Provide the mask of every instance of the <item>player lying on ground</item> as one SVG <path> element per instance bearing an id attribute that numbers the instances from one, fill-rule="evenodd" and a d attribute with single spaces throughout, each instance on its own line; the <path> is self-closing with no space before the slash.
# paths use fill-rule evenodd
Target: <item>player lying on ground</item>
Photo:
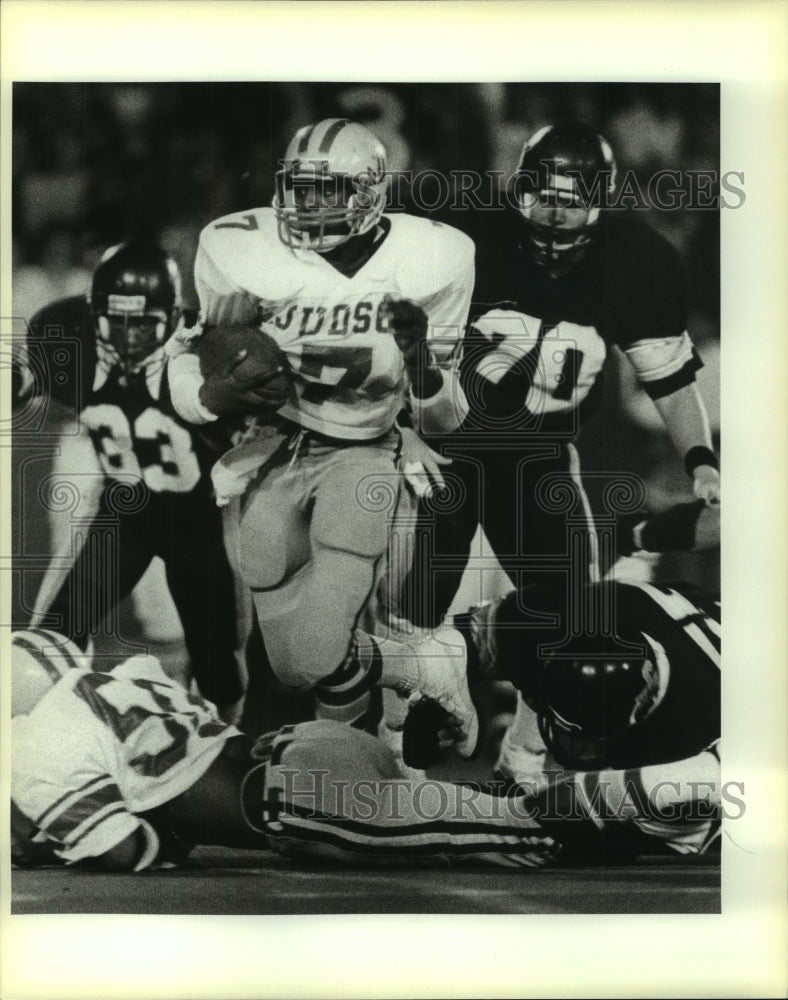
<path id="1" fill-rule="evenodd" d="M 620 823 L 605 820 L 627 818 L 633 845 L 644 833 L 685 854 L 703 851 L 718 830 L 721 791 L 718 746 L 720 735 L 720 605 L 717 599 L 689 585 L 605 582 L 573 589 L 558 574 L 540 587 L 527 587 L 454 620 L 466 636 L 480 675 L 510 681 L 520 694 L 515 721 L 504 736 L 497 766 L 498 776 L 532 800 L 543 819 L 568 797 L 582 804 L 580 811 L 595 828 L 622 831 Z M 695 781 L 702 787 L 694 809 L 679 809 L 678 802 L 688 803 L 686 784 Z M 658 816 L 658 805 L 674 810 L 672 822 Z M 576 824 L 566 829 L 575 840 L 580 832 Z M 643 811 L 631 798 L 642 798 Z"/>
<path id="2" fill-rule="evenodd" d="M 518 691 L 517 713 L 502 742 L 495 773 L 502 789 L 525 797 L 542 823 L 586 858 L 603 855 L 609 846 L 632 853 L 662 845 L 682 853 L 703 853 L 719 831 L 721 791 L 718 745 L 720 734 L 720 611 L 718 601 L 688 585 L 662 586 L 639 583 L 605 582 L 571 589 L 569 577 L 547 575 L 542 586 L 530 586 L 453 618 L 468 643 L 471 673 L 486 681 L 509 681 Z M 427 703 L 414 706 L 404 727 L 404 762 L 415 767 L 428 767 L 437 757 L 440 711 Z"/>
<path id="3" fill-rule="evenodd" d="M 493 796 L 474 786 L 398 779 L 398 764 L 384 744 L 365 733 L 329 720 L 286 727 L 253 743 L 236 729 L 219 721 L 212 707 L 164 676 L 156 660 L 136 656 L 109 674 L 71 666 L 77 654 L 56 636 L 26 632 L 14 638 L 13 855 L 16 864 L 88 861 L 110 869 L 138 870 L 155 863 L 178 863 L 195 843 L 274 850 L 329 859 L 376 862 L 459 859 L 533 866 L 555 858 L 562 841 L 593 857 L 596 830 L 630 827 L 684 852 L 700 852 L 710 841 L 719 805 L 718 757 L 703 753 L 659 767 L 649 765 L 592 772 L 589 748 L 600 744 L 591 722 L 588 735 L 578 726 L 573 745 L 584 753 L 554 775 L 534 748 L 512 796 Z M 464 624 L 481 652 L 491 646 L 479 637 L 488 627 L 478 613 Z M 572 665 L 557 677 L 578 676 Z M 546 823 L 555 840 L 543 833 Z"/>
<path id="4" fill-rule="evenodd" d="M 115 871 L 133 871 L 182 862 L 195 844 L 225 845 L 335 861 L 377 863 L 468 861 L 515 866 L 540 866 L 556 857 L 559 847 L 518 803 L 447 783 L 398 780 L 398 767 L 388 747 L 369 734 L 331 720 L 289 726 L 254 741 L 219 719 L 214 707 L 165 676 L 157 659 L 136 656 L 108 672 L 91 671 L 73 643 L 43 629 L 17 633 L 13 638 L 12 859 L 19 866 L 64 862 Z"/>

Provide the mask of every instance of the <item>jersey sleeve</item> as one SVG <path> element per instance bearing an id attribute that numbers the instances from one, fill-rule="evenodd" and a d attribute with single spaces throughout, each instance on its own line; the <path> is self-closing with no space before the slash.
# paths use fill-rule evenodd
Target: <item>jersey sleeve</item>
<path id="1" fill-rule="evenodd" d="M 209 325 L 222 325 L 232 323 L 248 323 L 255 319 L 257 308 L 256 300 L 231 276 L 234 259 L 233 246 L 226 234 L 216 232 L 216 223 L 211 223 L 201 234 L 195 264 L 195 282 L 200 304 L 202 321 Z"/>
<path id="2" fill-rule="evenodd" d="M 199 359 L 192 347 L 187 346 L 177 353 L 171 353 L 167 361 L 166 375 L 172 407 L 181 418 L 188 423 L 198 425 L 210 423 L 217 420 L 218 416 L 204 406 L 200 398 L 200 391 L 204 382 L 200 369 Z M 174 337 L 169 343 L 173 344 Z"/>
<path id="3" fill-rule="evenodd" d="M 695 381 L 695 373 L 703 366 L 700 358 L 691 341 L 688 333 L 684 331 L 680 336 L 642 339 L 632 342 L 623 350 L 635 370 L 639 381 L 647 393 L 654 399 L 660 399 Z"/>
<path id="4" fill-rule="evenodd" d="M 411 403 L 414 420 L 424 434 L 447 433 L 457 428 L 468 414 L 468 405 L 459 377 L 459 366 L 465 329 L 474 285 L 475 267 L 475 247 L 471 239 L 453 228 L 438 224 L 441 238 L 436 241 L 435 254 L 439 261 L 435 274 L 441 286 L 420 303 L 429 319 L 428 344 L 431 360 L 441 371 L 443 381 L 439 390 L 430 397 L 418 399 L 411 392 Z"/>
<path id="5" fill-rule="evenodd" d="M 456 359 L 462 342 L 469 311 L 475 276 L 475 247 L 471 239 L 453 228 L 438 223 L 440 238 L 436 240 L 434 254 L 437 261 L 435 268 L 435 291 L 420 302 L 429 319 L 428 337 L 431 354 L 438 364 L 450 364 Z"/>
<path id="6" fill-rule="evenodd" d="M 615 339 L 628 358 L 646 392 L 654 399 L 662 398 L 695 381 L 695 374 L 702 364 L 687 331 L 685 280 L 679 255 L 666 240 L 643 225 L 633 229 L 628 239 L 618 248 L 621 279 L 619 283 L 618 321 L 614 330 Z"/>
<path id="7" fill-rule="evenodd" d="M 212 223 L 201 232 L 194 268 L 195 283 L 200 304 L 200 320 L 193 328 L 178 330 L 168 343 L 168 376 L 172 405 L 181 418 L 189 423 L 200 425 L 215 421 L 218 417 L 201 403 L 200 392 L 204 381 L 196 353 L 196 347 L 204 327 L 251 322 L 256 318 L 257 302 L 231 275 L 232 263 L 234 259 L 232 237 L 216 231 L 217 223 Z"/>
<path id="8" fill-rule="evenodd" d="M 52 844 L 55 854 L 67 862 L 72 863 L 103 855 L 139 829 L 144 831 L 146 847 L 137 867 L 150 864 L 157 851 L 157 838 L 151 826 L 129 812 L 113 776 L 99 741 L 94 739 L 89 717 L 83 717 L 78 702 L 71 697 L 66 716 L 63 711 L 40 713 L 17 717 L 13 727 L 12 797 L 17 806 L 36 826 L 44 838 Z M 47 705 L 58 705 L 58 700 L 47 699 Z"/>

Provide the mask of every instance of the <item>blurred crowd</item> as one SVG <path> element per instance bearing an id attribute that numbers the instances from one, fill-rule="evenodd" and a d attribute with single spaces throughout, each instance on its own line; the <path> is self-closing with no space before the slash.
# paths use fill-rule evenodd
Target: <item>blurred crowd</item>
<path id="1" fill-rule="evenodd" d="M 13 314 L 27 318 L 49 301 L 87 289 L 93 267 L 106 247 L 139 232 L 155 234 L 183 268 L 186 302 L 196 305 L 191 273 L 199 230 L 211 220 L 234 210 L 271 203 L 274 171 L 295 128 L 327 116 L 351 117 L 373 129 L 389 149 L 389 169 L 401 171 L 468 171 L 512 173 L 524 140 L 542 125 L 561 119 L 578 119 L 597 127 L 613 145 L 621 172 L 633 171 L 643 183 L 659 169 L 719 171 L 719 87 L 694 84 L 300 84 L 284 83 L 22 84 L 13 87 Z M 644 476 L 656 507 L 686 496 L 688 481 L 672 456 L 651 401 L 628 383 L 622 392 L 626 369 L 613 364 L 604 412 L 586 428 L 581 444 L 586 468 L 627 468 Z M 681 209 L 666 211 L 650 207 L 644 218 L 679 250 L 687 270 L 692 336 L 706 365 L 699 378 L 717 436 L 719 432 L 719 212 Z M 416 212 L 405 185 L 403 208 Z"/>

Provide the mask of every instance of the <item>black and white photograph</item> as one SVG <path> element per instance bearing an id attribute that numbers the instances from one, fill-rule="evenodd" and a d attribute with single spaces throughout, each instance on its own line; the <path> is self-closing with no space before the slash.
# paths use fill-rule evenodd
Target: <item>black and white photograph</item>
<path id="1" fill-rule="evenodd" d="M 731 314 L 728 222 L 762 197 L 730 150 L 724 75 L 586 74 L 558 57 L 551 74 L 485 63 L 479 72 L 355 72 L 346 54 L 320 74 L 291 39 L 291 71 L 212 71 L 115 73 L 31 71 L 3 80 L 3 450 L 4 794 L 10 831 L 5 919 L 128 918 L 223 927 L 222 918 L 245 918 L 269 952 L 284 919 L 395 919 L 398 930 L 465 918 L 549 919 L 684 920 L 699 928 L 732 912 L 731 854 L 772 858 L 779 826 L 755 841 L 747 818 L 753 787 L 730 763 L 758 733 L 758 719 L 732 718 L 726 692 L 742 690 L 727 649 L 741 656 L 739 583 L 728 606 L 727 572 L 763 577 L 761 524 L 748 528 L 727 488 L 763 490 L 742 459 L 742 442 L 756 425 L 724 391 L 725 371 L 742 356 Z M 258 984 L 198 995 L 304 995 L 261 974 Z M 335 981 L 321 995 L 392 995 L 388 983 Z M 270 5 L 245 4 L 243 14 L 263 25 Z M 716 979 L 678 976 L 689 988 L 713 990 Z M 502 995 L 522 995 L 526 979 L 515 972 Z M 508 9 L 527 36 L 525 3 Z M 554 996 L 572 988 L 552 969 Z"/>

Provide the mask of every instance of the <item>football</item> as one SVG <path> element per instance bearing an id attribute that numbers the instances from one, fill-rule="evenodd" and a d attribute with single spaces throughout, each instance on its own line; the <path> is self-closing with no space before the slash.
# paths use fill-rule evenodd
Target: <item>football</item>
<path id="1" fill-rule="evenodd" d="M 270 405 L 280 405 L 288 398 L 291 388 L 288 364 L 284 353 L 270 335 L 257 328 L 241 324 L 234 324 L 208 328 L 200 340 L 197 348 L 201 372 L 205 380 L 230 380 L 247 387 L 260 397 L 261 401 Z"/>

